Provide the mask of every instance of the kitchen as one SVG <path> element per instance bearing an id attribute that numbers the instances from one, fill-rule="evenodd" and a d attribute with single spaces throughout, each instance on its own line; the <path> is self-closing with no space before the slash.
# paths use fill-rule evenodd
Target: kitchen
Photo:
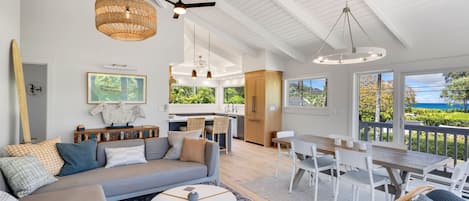
<path id="1" fill-rule="evenodd" d="M 206 128 L 213 125 L 214 118 L 219 117 L 229 117 L 229 124 L 227 146 L 228 152 L 231 152 L 232 139 L 244 140 L 244 77 L 239 75 L 221 80 L 189 79 L 183 77 L 177 79 L 177 84 L 172 85 L 169 109 L 169 131 L 175 131 L 184 130 L 187 125 L 188 118 L 204 118 Z M 224 140 L 221 140 L 221 145 L 224 146 Z"/>
<path id="2" fill-rule="evenodd" d="M 261 52 L 253 57 L 245 54 L 222 39 L 212 36 L 208 30 L 186 19 L 184 28 L 185 32 L 184 42 L 185 40 L 184 62 L 173 64 L 169 67 L 169 104 L 168 109 L 169 115 L 168 122 L 170 131 L 179 131 L 187 129 L 192 122 L 199 121 L 197 128 L 205 128 L 204 134 L 213 127 L 216 117 L 229 117 L 229 124 L 224 127 L 228 131 L 227 135 L 218 135 L 220 145 L 230 152 L 233 139 L 265 146 L 271 146 L 271 140 L 282 127 L 282 72 L 275 70 L 262 70 L 253 67 L 267 65 L 272 54 L 268 52 Z"/>

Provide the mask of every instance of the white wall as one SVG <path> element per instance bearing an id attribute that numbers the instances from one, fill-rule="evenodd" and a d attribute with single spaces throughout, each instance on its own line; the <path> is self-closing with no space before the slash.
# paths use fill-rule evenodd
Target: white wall
<path id="1" fill-rule="evenodd" d="M 339 66 L 325 65 L 319 65 L 311 63 L 304 63 L 290 62 L 287 69 L 284 73 L 284 79 L 306 78 L 313 76 L 327 76 L 328 80 L 328 107 L 324 109 L 299 110 L 284 108 L 283 125 L 283 130 L 295 130 L 299 134 L 322 135 L 324 136 L 332 134 L 352 136 L 353 92 L 353 77 L 355 72 L 360 72 L 386 70 L 390 70 L 394 71 L 394 80 L 400 79 L 402 75 L 408 72 L 426 72 L 450 70 L 464 70 L 469 71 L 469 54 L 461 56 L 436 58 L 432 58 L 410 61 L 403 60 L 399 61 L 395 60 L 393 61 L 385 60 L 380 63 L 369 63 L 358 65 L 343 65 Z"/>
<path id="2" fill-rule="evenodd" d="M 169 63 L 183 62 L 183 20 L 172 20 L 172 14 L 170 10 L 158 9 L 158 32 L 156 36 L 141 42 L 127 42 L 114 40 L 97 31 L 95 27 L 94 1 L 58 0 L 21 0 L 21 31 L 24 62 L 31 63 L 48 63 L 48 83 L 49 87 L 48 96 L 48 137 L 61 136 L 64 141 L 72 141 L 73 131 L 76 125 L 81 123 L 90 128 L 104 126 L 100 116 L 93 117 L 87 112 L 94 106 L 86 104 L 86 72 L 111 72 L 101 67 L 106 64 L 125 64 L 138 68 L 137 72 L 127 72 L 148 75 L 147 86 L 147 104 L 142 105 L 147 117 L 143 119 L 138 119 L 136 124 L 148 124 L 160 126 L 162 135 L 166 135 L 168 125 L 167 120 L 167 114 L 164 110 L 164 105 L 168 103 L 168 67 Z"/>
<path id="3" fill-rule="evenodd" d="M 286 67 L 288 63 L 289 59 L 288 57 L 279 55 L 268 50 L 263 50 L 261 51 L 260 51 L 254 56 L 249 55 L 245 54 L 242 58 L 242 62 L 243 72 L 249 72 L 261 70 L 272 70 L 281 71 L 286 70 Z"/>
<path id="4" fill-rule="evenodd" d="M 16 0 L 1 0 L 0 3 L 0 78 L 0 122 L 2 122 L 2 126 L 0 128 L 0 147 L 13 143 L 18 142 L 19 123 L 18 122 L 18 111 L 16 101 L 16 92 L 14 86 L 14 76 L 10 52 L 10 44 L 12 39 L 16 39 L 20 43 L 20 1 Z"/>

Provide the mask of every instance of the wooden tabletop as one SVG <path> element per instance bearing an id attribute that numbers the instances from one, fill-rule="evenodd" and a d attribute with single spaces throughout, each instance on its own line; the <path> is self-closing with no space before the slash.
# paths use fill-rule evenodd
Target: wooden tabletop
<path id="1" fill-rule="evenodd" d="M 373 146 L 372 151 L 373 163 L 384 167 L 422 174 L 426 174 L 451 162 L 453 160 L 449 157 L 432 154 L 413 151 L 388 148 L 383 147 Z M 303 135 L 294 137 L 295 138 L 306 141 L 316 143 L 318 151 L 328 154 L 334 154 L 336 146 L 334 143 L 334 139 L 324 137 L 309 135 Z M 289 143 L 292 138 L 274 138 L 272 142 Z M 345 149 L 345 142 L 343 142 L 343 146 Z M 353 148 L 358 150 L 358 147 Z"/>

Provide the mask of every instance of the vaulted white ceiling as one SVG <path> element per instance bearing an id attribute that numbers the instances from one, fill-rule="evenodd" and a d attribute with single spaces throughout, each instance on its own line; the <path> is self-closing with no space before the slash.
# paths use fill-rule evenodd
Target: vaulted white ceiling
<path id="1" fill-rule="evenodd" d="M 218 50 L 226 52 L 219 54 L 221 60 L 226 63 L 231 63 L 240 68 L 239 57 L 243 54 L 252 54 L 260 50 L 267 50 L 287 56 L 293 60 L 304 62 L 310 62 L 313 55 L 323 42 L 322 40 L 333 26 L 345 5 L 345 0 L 216 0 L 217 6 L 213 8 L 201 8 L 189 9 L 189 13 L 184 17 L 189 21 L 195 22 L 217 36 Z M 349 6 L 355 16 L 371 37 L 371 43 L 357 26 L 353 27 L 354 39 L 359 46 L 371 45 L 383 47 L 388 50 L 388 55 L 385 61 L 390 62 L 401 60 L 413 60 L 469 54 L 469 11 L 469 0 L 349 0 Z M 344 27 L 341 20 L 327 42 L 326 49 L 348 47 L 350 43 L 349 39 L 344 37 L 343 31 Z M 210 0 L 186 0 L 183 2 L 206 2 Z M 168 5 L 165 9 L 172 9 Z"/>

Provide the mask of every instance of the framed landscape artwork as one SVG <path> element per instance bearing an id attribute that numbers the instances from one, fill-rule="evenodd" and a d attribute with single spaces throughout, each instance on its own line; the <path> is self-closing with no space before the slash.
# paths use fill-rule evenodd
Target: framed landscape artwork
<path id="1" fill-rule="evenodd" d="M 97 73 L 89 72 L 87 75 L 87 104 L 112 103 L 121 103 L 146 104 L 147 79 L 145 75 L 116 74 L 106 73 Z"/>

